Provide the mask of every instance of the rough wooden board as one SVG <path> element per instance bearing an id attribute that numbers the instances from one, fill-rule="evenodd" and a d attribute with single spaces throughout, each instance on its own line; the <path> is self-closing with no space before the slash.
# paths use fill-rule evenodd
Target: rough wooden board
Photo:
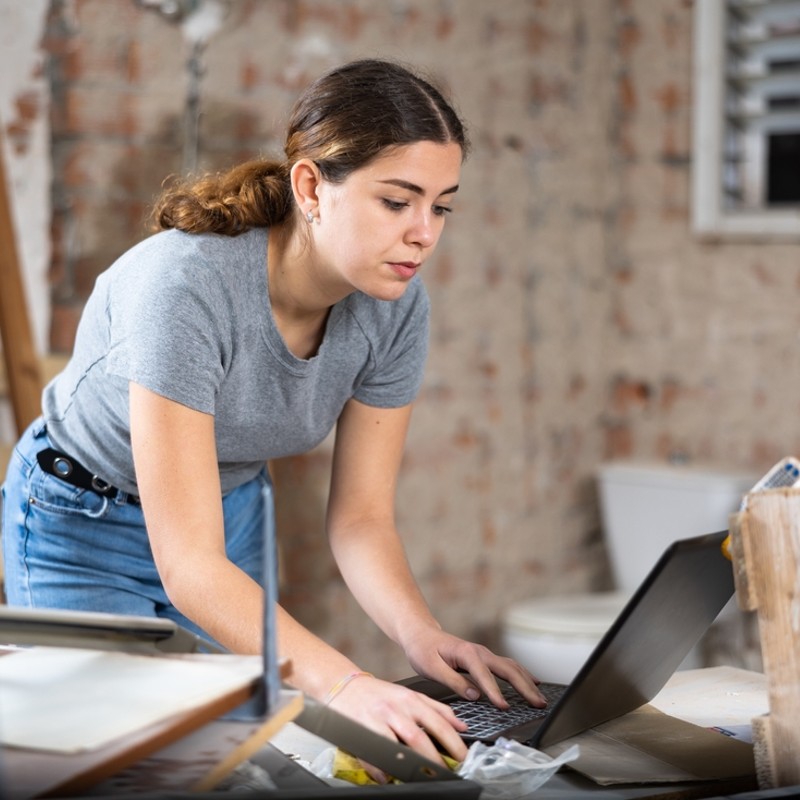
<path id="1" fill-rule="evenodd" d="M 748 495 L 748 502 L 738 529 L 732 529 L 734 542 L 733 555 L 737 573 L 746 572 L 747 600 L 757 612 L 764 667 L 768 683 L 769 717 L 756 720 L 753 725 L 757 772 L 760 786 L 768 788 L 800 784 L 800 727 L 796 724 L 800 716 L 800 491 L 796 489 L 775 489 Z"/>

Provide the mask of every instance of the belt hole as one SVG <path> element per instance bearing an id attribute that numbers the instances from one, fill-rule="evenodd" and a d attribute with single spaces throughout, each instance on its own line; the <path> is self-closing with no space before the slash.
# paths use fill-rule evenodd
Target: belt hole
<path id="1" fill-rule="evenodd" d="M 91 481 L 91 485 L 94 490 L 100 493 L 106 492 L 111 485 L 97 476 L 93 475 Z"/>
<path id="2" fill-rule="evenodd" d="M 56 457 L 53 462 L 53 469 L 59 477 L 66 478 L 73 472 L 73 464 L 68 459 L 61 457 Z"/>

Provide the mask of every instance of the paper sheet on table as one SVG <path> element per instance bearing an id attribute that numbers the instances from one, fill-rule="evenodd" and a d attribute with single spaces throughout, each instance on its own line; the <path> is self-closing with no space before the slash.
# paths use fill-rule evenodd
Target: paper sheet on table
<path id="1" fill-rule="evenodd" d="M 0 743 L 6 746 L 71 753 L 102 746 L 117 738 L 201 705 L 250 684 L 262 671 L 261 657 L 228 655 L 166 657 L 136 655 L 118 652 L 48 647 L 36 647 L 0 657 Z"/>
<path id="2" fill-rule="evenodd" d="M 743 727 L 750 728 L 752 719 L 769 713 L 767 679 L 765 674 L 728 666 L 717 666 L 702 669 L 677 671 L 650 704 L 664 713 L 702 727 L 724 730 L 739 730 Z M 752 741 L 748 732 L 736 737 Z"/>

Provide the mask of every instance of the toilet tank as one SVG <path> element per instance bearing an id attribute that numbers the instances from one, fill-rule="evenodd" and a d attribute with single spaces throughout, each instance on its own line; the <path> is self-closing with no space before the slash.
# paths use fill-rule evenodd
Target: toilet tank
<path id="1" fill-rule="evenodd" d="M 631 593 L 636 589 L 666 548 L 675 540 L 727 529 L 729 515 L 738 509 L 742 498 L 752 487 L 759 476 L 689 464 L 672 464 L 629 461 L 615 461 L 602 464 L 598 471 L 599 496 L 602 523 L 617 589 Z"/>

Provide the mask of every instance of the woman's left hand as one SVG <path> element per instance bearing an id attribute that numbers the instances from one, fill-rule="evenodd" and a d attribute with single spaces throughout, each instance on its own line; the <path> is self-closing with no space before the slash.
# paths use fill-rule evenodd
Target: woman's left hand
<path id="1" fill-rule="evenodd" d="M 482 693 L 496 706 L 505 710 L 508 706 L 499 689 L 496 678 L 500 678 L 508 682 L 533 706 L 544 707 L 547 702 L 537 687 L 538 679 L 512 659 L 496 655 L 486 647 L 457 637 L 436 628 L 425 628 L 403 643 L 406 655 L 415 671 L 425 677 L 445 685 L 465 699 L 476 700 Z"/>

